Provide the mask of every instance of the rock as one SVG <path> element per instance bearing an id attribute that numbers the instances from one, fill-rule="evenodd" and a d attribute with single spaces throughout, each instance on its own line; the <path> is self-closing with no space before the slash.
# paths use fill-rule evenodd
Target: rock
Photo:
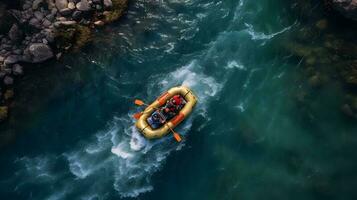
<path id="1" fill-rule="evenodd" d="M 56 59 L 59 60 L 61 58 L 62 54 L 61 52 L 57 54 L 56 55 Z"/>
<path id="2" fill-rule="evenodd" d="M 9 89 L 5 91 L 4 95 L 4 99 L 7 100 L 12 99 L 14 95 L 14 91 L 11 89 Z"/>
<path id="3" fill-rule="evenodd" d="M 5 58 L 7 59 L 4 60 L 4 64 L 7 65 L 13 64 L 18 62 L 19 60 L 20 62 L 20 57 L 17 55 L 11 55 Z"/>
<path id="4" fill-rule="evenodd" d="M 94 25 L 99 26 L 103 26 L 105 23 L 103 21 L 99 20 L 97 21 L 96 22 L 95 20 Z"/>
<path id="5" fill-rule="evenodd" d="M 54 14 L 50 14 L 46 16 L 46 19 L 52 22 L 55 18 L 55 15 Z"/>
<path id="6" fill-rule="evenodd" d="M 68 3 L 68 7 L 69 9 L 74 10 L 76 7 L 74 3 L 73 2 L 69 2 L 71 3 Z"/>
<path id="7" fill-rule="evenodd" d="M 12 77 L 10 76 L 5 76 L 5 77 L 3 81 L 5 85 L 12 85 L 14 81 Z"/>
<path id="8" fill-rule="evenodd" d="M 17 21 L 16 18 L 5 9 L 5 5 L 4 7 L 0 2 L 0 34 L 7 34 L 12 26 Z M 1 3 L 3 1 L 1 0 L 0 0 Z"/>
<path id="9" fill-rule="evenodd" d="M 67 18 L 63 17 L 57 17 L 56 19 L 59 21 L 67 21 Z"/>
<path id="10" fill-rule="evenodd" d="M 52 8 L 51 10 L 51 14 L 54 15 L 56 15 L 58 11 L 58 9 L 56 8 Z"/>
<path id="11" fill-rule="evenodd" d="M 80 2 L 76 4 L 76 8 L 80 11 L 89 11 L 91 9 L 89 4 L 87 0 L 81 0 Z"/>
<path id="12" fill-rule="evenodd" d="M 21 49 L 17 49 L 13 50 L 13 53 L 17 55 L 19 55 L 23 52 L 22 51 Z"/>
<path id="13" fill-rule="evenodd" d="M 82 13 L 81 11 L 74 11 L 72 15 L 72 18 L 75 20 L 80 20 Z"/>
<path id="14" fill-rule="evenodd" d="M 357 0 L 331 0 L 331 1 L 333 8 L 340 12 L 343 15 L 348 18 L 355 20 L 357 20 Z"/>
<path id="15" fill-rule="evenodd" d="M 328 21 L 326 19 L 322 19 L 322 20 L 317 21 L 316 26 L 318 29 L 322 30 L 326 29 L 328 25 Z"/>
<path id="16" fill-rule="evenodd" d="M 42 39 L 42 43 L 47 44 L 48 44 L 48 41 L 46 39 Z"/>
<path id="17" fill-rule="evenodd" d="M 38 19 L 36 18 L 32 18 L 29 22 L 30 25 L 38 28 L 39 26 L 40 28 L 40 23 Z"/>
<path id="18" fill-rule="evenodd" d="M 2 63 L 3 62 L 5 58 L 2 56 L 0 56 L 0 63 Z"/>
<path id="19" fill-rule="evenodd" d="M 26 3 L 22 6 L 23 10 L 26 10 L 32 7 L 30 4 Z"/>
<path id="20" fill-rule="evenodd" d="M 7 72 L 1 71 L 0 72 L 0 78 L 3 79 L 1 78 L 5 77 L 6 73 Z M 1 97 L 1 93 L 0 91 L 0 95 Z M 1 92 L 1 87 L 0 90 Z"/>
<path id="21" fill-rule="evenodd" d="M 44 14 L 42 12 L 38 11 L 37 11 L 33 13 L 35 14 L 34 15 L 37 20 L 40 21 L 44 18 Z"/>
<path id="22" fill-rule="evenodd" d="M 102 6 L 101 5 L 97 5 L 94 7 L 98 10 L 102 10 Z"/>
<path id="23" fill-rule="evenodd" d="M 112 1 L 110 0 L 103 0 L 104 7 L 107 8 L 111 8 L 113 5 Z"/>
<path id="24" fill-rule="evenodd" d="M 54 40 L 55 36 L 53 32 L 49 31 L 47 31 L 43 34 L 45 34 L 45 37 L 47 41 L 51 43 L 55 41 Z"/>
<path id="25" fill-rule="evenodd" d="M 66 8 L 65 9 L 61 9 L 60 11 L 61 15 L 66 16 L 70 15 L 72 13 L 72 9 Z"/>
<path id="26" fill-rule="evenodd" d="M 8 34 L 8 36 L 12 41 L 16 42 L 20 40 L 21 40 L 23 34 L 21 30 L 19 28 L 17 24 L 13 24 Z"/>
<path id="27" fill-rule="evenodd" d="M 341 71 L 341 75 L 345 83 L 352 86 L 357 86 L 357 60 L 354 61 L 348 64 L 343 66 L 343 70 Z"/>
<path id="28" fill-rule="evenodd" d="M 8 67 L 4 67 L 6 68 L 3 68 L 3 70 L 5 73 L 10 75 L 12 73 L 12 69 Z"/>
<path id="29" fill-rule="evenodd" d="M 46 0 L 48 10 L 50 10 L 56 7 L 55 0 Z"/>
<path id="30" fill-rule="evenodd" d="M 60 22 L 56 22 L 54 23 L 55 27 L 60 27 L 61 25 L 66 26 L 71 26 L 76 24 L 78 22 L 74 21 L 58 21 Z"/>
<path id="31" fill-rule="evenodd" d="M 314 74 L 316 75 L 311 76 L 308 81 L 309 85 L 313 87 L 318 87 L 322 85 L 322 80 L 319 74 Z"/>
<path id="32" fill-rule="evenodd" d="M 32 8 L 33 10 L 37 10 L 39 7 L 39 5 L 44 1 L 42 0 L 34 0 L 32 4 Z"/>
<path id="33" fill-rule="evenodd" d="M 3 120 L 7 119 L 8 115 L 8 107 L 6 106 L 0 106 L 0 121 L 5 121 Z"/>
<path id="34" fill-rule="evenodd" d="M 33 63 L 39 63 L 49 59 L 53 57 L 53 53 L 51 49 L 48 45 L 41 43 L 36 43 L 30 45 L 25 54 L 30 57 L 30 59 L 29 61 Z"/>
<path id="35" fill-rule="evenodd" d="M 95 4 L 101 4 L 101 0 L 93 0 L 92 2 Z"/>
<path id="36" fill-rule="evenodd" d="M 12 70 L 14 75 L 17 76 L 24 74 L 23 73 L 23 67 L 21 65 L 17 64 L 13 65 L 13 66 Z"/>
<path id="37" fill-rule="evenodd" d="M 43 26 L 48 27 L 52 24 L 49 20 L 45 19 L 44 19 L 42 23 Z"/>
<path id="38" fill-rule="evenodd" d="M 341 111 L 346 115 L 350 117 L 354 117 L 354 114 L 352 109 L 348 104 L 344 104 L 341 108 Z"/>
<path id="39" fill-rule="evenodd" d="M 56 6 L 58 10 L 61 10 L 67 8 L 68 4 L 68 1 L 66 0 L 56 0 L 55 3 Z"/>

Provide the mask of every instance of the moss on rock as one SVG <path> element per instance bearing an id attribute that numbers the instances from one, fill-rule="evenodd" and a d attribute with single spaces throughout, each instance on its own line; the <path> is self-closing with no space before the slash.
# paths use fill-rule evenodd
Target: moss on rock
<path id="1" fill-rule="evenodd" d="M 105 23 L 111 23 L 119 19 L 123 14 L 125 9 L 126 9 L 128 2 L 128 0 L 112 0 L 113 5 L 111 10 L 104 13 L 104 19 Z"/>
<path id="2" fill-rule="evenodd" d="M 75 24 L 77 25 L 59 27 L 56 33 L 56 45 L 58 49 L 64 50 L 68 50 L 70 48 L 74 48 L 72 49 L 77 50 L 82 47 L 90 41 L 91 41 L 92 37 L 92 33 L 89 27 L 81 25 Z"/>
<path id="3" fill-rule="evenodd" d="M 6 118 L 7 120 L 8 114 L 8 107 L 6 106 L 0 106 L 0 122 L 5 120 Z"/>

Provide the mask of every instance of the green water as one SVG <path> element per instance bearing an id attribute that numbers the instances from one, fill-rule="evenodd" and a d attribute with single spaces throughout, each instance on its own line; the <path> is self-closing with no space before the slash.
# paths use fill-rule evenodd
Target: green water
<path id="1" fill-rule="evenodd" d="M 0 155 L 0 199 L 200 199 L 356 199 L 357 155 L 354 151 L 357 143 L 357 124 L 341 114 L 340 110 L 343 94 L 340 84 L 332 82 L 318 89 L 309 87 L 304 80 L 301 70 L 302 63 L 283 47 L 293 39 L 306 24 L 302 23 L 299 13 L 294 12 L 294 2 L 281 0 L 225 0 L 153 1 L 135 0 L 130 3 L 127 15 L 118 23 L 97 32 L 95 42 L 79 52 L 68 55 L 58 63 L 53 62 L 29 70 L 19 86 L 11 119 L 1 130 L 3 148 Z M 171 136 L 158 140 L 148 141 L 141 137 L 133 125 L 132 114 L 141 110 L 133 105 L 133 99 L 138 98 L 150 102 L 168 88 L 182 84 L 191 87 L 200 100 L 192 115 L 177 130 L 186 138 L 178 145 Z"/>

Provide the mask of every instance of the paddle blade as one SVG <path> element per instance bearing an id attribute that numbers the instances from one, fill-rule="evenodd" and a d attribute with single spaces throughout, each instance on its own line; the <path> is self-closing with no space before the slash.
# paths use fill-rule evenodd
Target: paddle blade
<path id="1" fill-rule="evenodd" d="M 145 104 L 144 102 L 138 99 L 136 99 L 134 103 L 137 105 L 141 106 Z"/>
<path id="2" fill-rule="evenodd" d="M 175 139 L 177 142 L 181 142 L 181 140 L 182 140 L 180 135 L 178 133 L 174 132 L 174 134 L 173 134 Z"/>
<path id="3" fill-rule="evenodd" d="M 142 115 L 141 111 L 140 113 L 135 113 L 133 116 L 137 121 Z"/>

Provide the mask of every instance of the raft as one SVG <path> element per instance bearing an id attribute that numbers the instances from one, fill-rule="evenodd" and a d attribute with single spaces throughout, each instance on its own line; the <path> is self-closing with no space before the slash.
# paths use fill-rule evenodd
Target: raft
<path id="1" fill-rule="evenodd" d="M 174 128 L 182 122 L 191 113 L 193 108 L 197 102 L 197 98 L 193 92 L 189 88 L 185 86 L 177 86 L 179 87 L 174 87 L 165 92 L 144 110 L 142 115 L 135 124 L 139 131 L 148 139 L 152 139 L 164 137 L 166 135 Z M 157 129 L 153 129 L 148 123 L 147 120 L 157 108 L 164 106 L 167 101 L 175 95 L 181 95 L 185 99 L 186 103 L 177 115 Z"/>

